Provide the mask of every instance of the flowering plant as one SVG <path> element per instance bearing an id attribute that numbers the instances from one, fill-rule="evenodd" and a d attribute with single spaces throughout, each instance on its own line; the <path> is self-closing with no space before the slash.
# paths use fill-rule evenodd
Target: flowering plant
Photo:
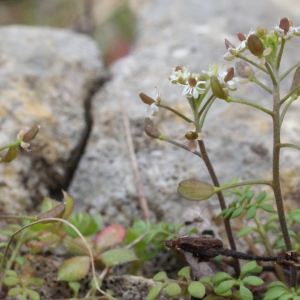
<path id="1" fill-rule="evenodd" d="M 171 107 L 164 104 L 163 96 L 159 95 L 159 101 L 155 100 L 143 93 L 139 93 L 141 100 L 148 105 L 156 104 L 155 113 L 146 118 L 145 131 L 151 137 L 171 143 L 193 153 L 201 158 L 205 164 L 212 180 L 212 184 L 199 181 L 198 179 L 188 179 L 179 183 L 178 191 L 181 196 L 190 200 L 199 201 L 205 200 L 216 194 L 218 198 L 221 212 L 218 218 L 222 218 L 231 250 L 225 253 L 232 253 L 233 261 L 232 265 L 235 272 L 235 278 L 227 275 L 220 280 L 210 282 L 203 280 L 202 283 L 207 283 L 206 289 L 201 285 L 201 294 L 193 291 L 192 296 L 207 299 L 253 299 L 251 292 L 244 284 L 255 286 L 262 285 L 263 281 L 254 276 L 247 277 L 242 283 L 237 281 L 244 277 L 247 272 L 241 271 L 239 258 L 246 259 L 245 254 L 236 254 L 236 240 L 232 231 L 231 220 L 243 215 L 247 220 L 254 219 L 257 227 L 250 226 L 240 231 L 237 238 L 255 232 L 259 235 L 272 262 L 275 260 L 274 248 L 276 244 L 272 245 L 267 234 L 273 228 L 269 226 L 275 221 L 280 225 L 279 234 L 283 240 L 281 248 L 289 258 L 288 263 L 290 269 L 287 277 L 280 264 L 273 264 L 275 273 L 281 284 L 270 284 L 269 288 L 265 295 L 264 299 L 299 299 L 297 285 L 297 270 L 299 257 L 298 244 L 292 242 L 295 235 L 291 233 L 291 223 L 287 222 L 284 206 L 280 178 L 280 152 L 283 147 L 289 147 L 300 150 L 300 146 L 294 144 L 281 142 L 281 126 L 287 111 L 300 94 L 300 61 L 282 73 L 280 68 L 283 53 L 286 43 L 294 36 L 300 36 L 300 27 L 295 27 L 290 19 L 283 17 L 271 32 L 261 26 L 247 34 L 237 33 L 238 41 L 237 46 L 225 39 L 226 52 L 223 59 L 230 62 L 236 59 L 235 67 L 227 67 L 215 64 L 211 65 L 208 71 L 201 71 L 193 74 L 188 67 L 177 67 L 173 69 L 169 79 L 172 84 L 179 85 L 191 108 L 193 116 L 192 120 Z M 265 113 L 271 117 L 273 128 L 273 141 L 272 150 L 273 160 L 271 180 L 260 179 L 241 182 L 233 182 L 221 185 L 205 147 L 205 142 L 209 140 L 203 131 L 207 114 L 214 102 L 220 99 L 232 103 L 242 104 Z M 156 128 L 153 117 L 159 113 L 159 107 L 169 110 L 194 126 L 181 138 L 189 141 L 187 146 L 165 136 Z M 256 103 L 234 98 L 231 94 L 242 85 L 250 82 L 253 83 L 270 94 L 273 100 L 273 106 L 272 110 Z M 249 187 L 255 185 L 266 185 L 271 187 L 275 201 L 273 206 L 264 202 L 271 200 L 265 193 L 259 194 L 256 201 L 252 201 L 254 194 Z M 200 248 L 194 245 L 183 244 L 176 240 L 177 248 L 192 253 L 201 261 L 201 257 L 214 257 L 207 254 L 207 248 Z M 294 72 L 290 90 L 285 96 L 280 97 L 280 84 L 290 72 Z M 223 191 L 231 188 L 231 195 L 237 195 L 232 203 L 227 207 Z M 172 290 L 165 276 L 163 281 L 167 283 L 169 295 L 176 296 L 183 291 L 177 286 Z M 272 215 L 264 225 L 257 215 L 263 213 Z M 269 86 L 260 80 L 260 76 L 268 76 L 271 82 Z M 152 292 L 148 299 L 154 299 L 158 293 Z M 209 250 L 213 249 L 213 253 L 220 253 L 210 245 Z M 234 292 L 233 286 L 238 287 L 239 291 Z M 263 270 L 255 269 L 257 274 Z M 244 186 L 245 190 L 238 190 Z M 226 276 L 227 284 L 223 280 Z"/>

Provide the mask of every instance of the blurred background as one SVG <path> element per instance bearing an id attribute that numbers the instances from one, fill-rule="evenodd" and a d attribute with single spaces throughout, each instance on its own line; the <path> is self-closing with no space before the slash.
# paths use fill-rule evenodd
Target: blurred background
<path id="1" fill-rule="evenodd" d="M 132 0 L 35 0 L 0 0 L 0 25 L 20 24 L 34 26 L 47 26 L 61 28 L 67 28 L 82 33 L 87 34 L 94 38 L 102 51 L 105 64 L 108 66 L 116 60 L 128 54 L 135 34 L 135 10 L 138 9 L 138 1 Z"/>

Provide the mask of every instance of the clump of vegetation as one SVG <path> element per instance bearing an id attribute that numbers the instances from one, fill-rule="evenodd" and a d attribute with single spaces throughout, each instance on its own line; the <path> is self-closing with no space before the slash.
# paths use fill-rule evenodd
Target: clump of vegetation
<path id="1" fill-rule="evenodd" d="M 281 142 L 281 127 L 287 111 L 300 94 L 300 61 L 282 72 L 280 68 L 285 46 L 292 37 L 300 35 L 300 27 L 295 27 L 290 19 L 283 17 L 271 32 L 261 26 L 247 34 L 237 33 L 239 43 L 235 46 L 230 41 L 224 40 L 227 51 L 223 58 L 228 61 L 237 60 L 234 67 L 212 64 L 208 71 L 193 73 L 186 67 L 175 67 L 169 78 L 170 82 L 181 87 L 191 109 L 191 118 L 164 103 L 162 95 L 156 91 L 152 97 L 140 92 L 140 99 L 149 106 L 148 115 L 145 121 L 145 131 L 150 137 L 173 144 L 198 156 L 204 163 L 211 178 L 212 184 L 193 178 L 184 180 L 178 184 L 178 192 L 182 197 L 194 201 L 204 201 L 213 195 L 217 195 L 221 212 L 218 217 L 223 221 L 230 248 L 224 248 L 221 240 L 211 237 L 182 237 L 166 241 L 165 246 L 190 253 L 197 259 L 194 264 L 217 257 L 231 257 L 230 262 L 235 274 L 221 272 L 210 278 L 194 278 L 187 269 L 179 271 L 179 280 L 170 280 L 163 271 L 152 278 L 163 283 L 153 288 L 148 295 L 147 300 L 155 299 L 161 290 L 174 297 L 188 293 L 196 298 L 205 299 L 253 299 L 253 293 L 259 289 L 264 300 L 279 299 L 300 299 L 300 290 L 298 285 L 297 270 L 300 264 L 299 239 L 295 231 L 295 226 L 299 226 L 299 210 L 285 211 L 280 178 L 280 151 L 286 146 L 300 151 L 300 145 Z M 207 115 L 212 106 L 219 101 L 225 101 L 234 105 L 244 105 L 269 115 L 273 126 L 272 167 L 271 180 L 258 179 L 244 182 L 233 181 L 225 184 L 220 184 L 205 145 L 205 140 L 209 140 L 204 133 Z M 160 108 L 168 110 L 190 124 L 191 128 L 179 139 L 185 140 L 187 144 L 180 143 L 165 136 L 155 125 L 154 119 Z M 234 98 L 231 93 L 244 83 L 252 83 L 269 94 L 273 102 L 273 106 L 271 110 L 254 101 Z M 250 235 L 257 236 L 253 243 L 251 238 L 247 239 L 256 253 L 250 254 L 236 251 L 236 239 Z M 278 281 L 269 282 L 263 279 L 264 267 L 258 266 L 256 261 L 273 261 L 272 269 Z M 280 91 L 281 82 L 292 72 L 294 73 L 290 91 L 282 97 Z M 241 227 L 235 238 L 231 223 L 234 218 L 241 218 L 248 225 Z M 264 190 L 256 196 L 251 186 L 264 185 L 270 187 L 274 194 L 268 196 Z M 267 253 L 260 254 L 254 243 L 263 245 Z M 260 76 L 267 76 L 270 80 L 270 87 L 260 80 Z M 234 200 L 227 206 L 225 200 L 225 195 Z M 251 260 L 240 268 L 240 260 Z M 227 195 L 222 192 L 229 189 Z"/>

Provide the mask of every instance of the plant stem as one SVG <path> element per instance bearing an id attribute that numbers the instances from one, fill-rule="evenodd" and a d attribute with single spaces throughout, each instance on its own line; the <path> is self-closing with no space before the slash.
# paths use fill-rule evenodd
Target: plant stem
<path id="1" fill-rule="evenodd" d="M 272 186 L 272 182 L 271 181 L 263 180 L 255 180 L 251 181 L 247 181 L 235 183 L 221 185 L 221 186 L 215 189 L 216 192 L 222 191 L 228 189 L 237 187 L 242 186 L 253 185 L 257 185 L 259 184 Z"/>
<path id="2" fill-rule="evenodd" d="M 263 242 L 266 248 L 267 252 L 269 256 L 274 256 L 274 253 L 272 248 L 267 237 L 264 227 L 261 224 L 256 214 L 255 219 L 255 221 L 257 225 L 258 232 L 263 240 Z M 288 283 L 282 269 L 282 267 L 275 263 L 273 263 L 273 266 L 275 270 L 279 280 L 288 286 Z"/>
<path id="3" fill-rule="evenodd" d="M 274 88 L 273 97 L 273 116 L 272 114 L 273 122 L 273 189 L 278 213 L 279 221 L 285 245 L 287 251 L 292 250 L 292 246 L 290 238 L 286 221 L 280 182 L 280 164 L 279 166 L 280 158 L 280 150 L 281 146 L 280 141 L 280 102 L 279 85 L 276 79 L 273 88 Z M 295 287 L 297 280 L 297 270 L 294 266 L 290 268 L 291 272 L 290 283 L 291 287 Z M 275 76 L 278 77 L 277 70 Z"/>
<path id="4" fill-rule="evenodd" d="M 158 106 L 166 109 L 172 112 L 180 117 L 190 123 L 193 123 L 193 121 L 182 114 L 180 113 L 176 110 L 166 105 L 160 104 L 158 105 L 156 106 Z"/>
<path id="5" fill-rule="evenodd" d="M 15 147 L 13 146 L 18 146 L 22 143 L 20 142 L 22 141 L 19 140 L 15 141 L 5 146 L 1 147 L 0 146 L 0 151 L 4 150 L 8 148 Z"/>
<path id="6" fill-rule="evenodd" d="M 260 110 L 272 116 L 272 111 L 269 110 L 261 106 L 254 103 L 248 102 L 249 101 L 244 101 L 236 99 L 229 97 L 228 97 L 226 101 L 228 102 L 232 102 L 236 103 L 243 104 L 256 108 L 259 110 Z"/>
<path id="7" fill-rule="evenodd" d="M 255 83 L 265 90 L 269 93 L 272 94 L 272 90 L 266 86 L 254 76 L 253 75 L 250 79 L 251 82 Z"/>
<path id="8" fill-rule="evenodd" d="M 300 150 L 300 146 L 295 145 L 293 144 L 287 143 L 284 143 L 280 144 L 281 149 L 282 148 L 287 147 L 293 148 L 299 150 Z"/>
<path id="9" fill-rule="evenodd" d="M 198 142 L 202 156 L 202 158 L 206 166 L 211 178 L 213 183 L 215 187 L 220 187 L 220 185 L 218 179 L 216 175 L 213 167 L 207 153 L 204 142 L 200 139 Z M 230 223 L 230 219 L 225 218 L 223 219 L 224 223 L 225 229 L 229 243 L 231 249 L 235 251 L 236 251 L 236 247 Z M 223 194 L 220 190 L 217 194 L 218 197 L 221 210 L 225 210 L 227 208 Z M 237 277 L 239 276 L 240 272 L 240 267 L 239 262 L 237 258 L 236 259 L 235 257 L 233 266 Z"/>

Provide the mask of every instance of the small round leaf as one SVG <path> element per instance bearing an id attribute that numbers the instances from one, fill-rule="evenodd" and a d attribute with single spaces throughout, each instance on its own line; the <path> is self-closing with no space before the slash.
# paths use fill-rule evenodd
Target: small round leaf
<path id="1" fill-rule="evenodd" d="M 172 297 L 175 297 L 181 294 L 181 289 L 179 285 L 175 282 L 168 284 L 165 289 L 166 294 Z"/>
<path id="2" fill-rule="evenodd" d="M 192 296 L 196 298 L 200 298 L 200 299 L 204 297 L 205 293 L 205 286 L 200 282 L 194 281 L 190 283 L 188 287 L 188 291 Z"/>

